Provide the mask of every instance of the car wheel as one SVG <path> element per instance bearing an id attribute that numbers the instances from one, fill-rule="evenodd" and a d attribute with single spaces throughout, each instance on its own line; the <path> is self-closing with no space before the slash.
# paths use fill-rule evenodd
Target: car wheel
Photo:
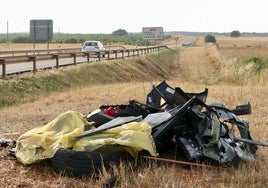
<path id="1" fill-rule="evenodd" d="M 64 175 L 77 177 L 93 175 L 98 173 L 102 171 L 104 167 L 106 169 L 110 169 L 112 164 L 119 164 L 121 160 L 122 161 L 134 162 L 135 161 L 133 157 L 127 152 L 114 152 L 106 153 L 98 152 L 76 151 L 69 149 L 59 149 L 51 160 L 51 164 L 53 169 L 58 173 L 64 174 Z"/>

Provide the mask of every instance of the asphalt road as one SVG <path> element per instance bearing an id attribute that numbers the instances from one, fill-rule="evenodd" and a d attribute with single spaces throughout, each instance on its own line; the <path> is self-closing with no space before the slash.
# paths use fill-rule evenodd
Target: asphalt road
<path id="1" fill-rule="evenodd" d="M 24 62 L 26 63 L 8 64 L 6 67 L 6 75 L 11 74 L 27 72 L 31 72 L 33 69 L 33 63 L 31 62 Z M 36 67 L 38 70 L 47 69 L 51 68 L 56 67 L 56 61 L 55 59 L 53 60 L 46 60 L 38 61 L 37 59 Z M 74 62 L 73 58 L 61 58 L 63 59 L 59 59 L 59 66 L 64 66 L 73 64 Z M 87 62 L 87 57 L 78 57 L 77 56 L 76 61 L 77 64 Z M 90 63 L 91 62 L 97 61 L 100 59 L 96 57 L 91 57 L 93 58 L 89 58 Z M 2 66 L 0 66 L 0 77 L 2 74 Z M 118 58 L 122 57 L 122 54 L 118 53 L 117 56 Z M 115 58 L 115 55 L 111 53 L 110 58 Z M 107 57 L 102 57 L 101 60 L 107 59 Z"/>
<path id="2" fill-rule="evenodd" d="M 6 75 L 13 74 L 17 73 L 17 74 L 25 72 L 31 72 L 33 69 L 33 63 L 31 62 L 24 62 L 26 63 L 8 64 L 6 67 Z M 197 37 L 185 37 L 181 40 L 177 41 L 174 40 L 174 43 L 168 45 L 169 48 L 177 48 L 185 45 L 187 46 L 191 44 L 195 41 Z M 36 68 L 39 70 L 52 68 L 56 66 L 56 60 L 49 60 L 39 61 L 37 60 Z M 74 63 L 74 62 L 73 58 L 67 58 L 63 59 L 59 59 L 59 65 L 61 66 L 70 65 Z M 78 64 L 80 63 L 87 62 L 87 58 L 85 57 L 77 57 L 76 59 L 76 63 Z M 98 60 L 97 56 L 96 58 L 90 58 L 89 61 L 91 62 L 96 61 Z M 121 58 L 123 54 L 119 53 L 117 54 L 117 58 Z M 115 54 L 110 54 L 110 59 L 115 58 Z M 0 76 L 2 76 L 2 66 L 0 66 Z M 107 59 L 107 54 L 106 57 L 102 57 L 101 59 Z M 128 54 L 124 54 L 125 58 L 127 55 Z"/>

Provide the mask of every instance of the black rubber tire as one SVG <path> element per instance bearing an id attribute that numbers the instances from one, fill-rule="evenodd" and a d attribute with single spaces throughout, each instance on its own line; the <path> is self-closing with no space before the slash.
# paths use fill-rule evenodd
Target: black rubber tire
<path id="1" fill-rule="evenodd" d="M 134 162 L 135 161 L 133 157 L 127 152 L 116 152 L 106 153 L 94 152 L 80 151 L 76 151 L 69 149 L 59 149 L 51 160 L 51 164 L 53 169 L 58 173 L 65 174 L 63 175 L 77 177 L 88 176 L 92 175 L 97 174 L 103 170 L 103 168 L 108 169 L 110 168 L 112 164 L 119 164 L 121 160 L 122 161 Z"/>

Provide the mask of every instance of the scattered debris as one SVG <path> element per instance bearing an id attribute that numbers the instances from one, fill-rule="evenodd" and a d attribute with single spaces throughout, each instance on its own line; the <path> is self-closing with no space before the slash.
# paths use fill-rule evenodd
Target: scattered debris
<path id="1" fill-rule="evenodd" d="M 4 148 L 5 147 L 11 146 L 16 144 L 16 141 L 9 139 L 1 138 L 0 141 L 0 147 Z"/>

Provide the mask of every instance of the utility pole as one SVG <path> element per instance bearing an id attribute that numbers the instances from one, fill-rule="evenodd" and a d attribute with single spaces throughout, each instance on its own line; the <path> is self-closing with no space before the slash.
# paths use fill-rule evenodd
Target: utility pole
<path id="1" fill-rule="evenodd" d="M 7 46 L 9 42 L 9 24 L 7 19 Z"/>

